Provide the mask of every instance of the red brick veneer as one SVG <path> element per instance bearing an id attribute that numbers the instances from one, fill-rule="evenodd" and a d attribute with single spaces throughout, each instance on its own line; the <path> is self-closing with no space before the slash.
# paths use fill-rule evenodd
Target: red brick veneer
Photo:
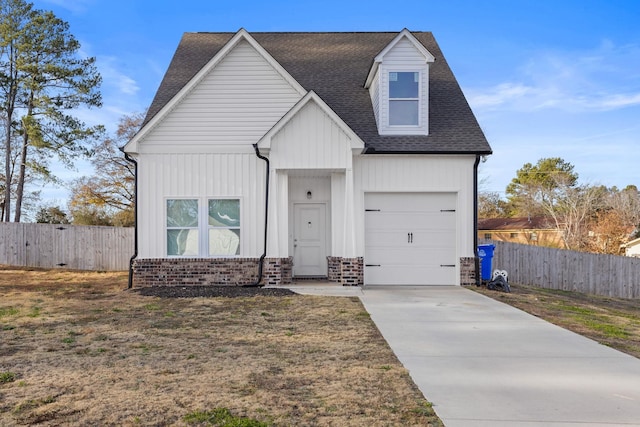
<path id="1" fill-rule="evenodd" d="M 240 286 L 254 283 L 257 279 L 259 258 L 163 258 L 161 259 L 135 259 L 133 267 L 133 281 L 134 287 L 160 286 L 177 286 L 210 285 Z M 291 283 L 292 275 L 292 258 L 268 258 L 264 259 L 262 284 L 278 285 Z"/>

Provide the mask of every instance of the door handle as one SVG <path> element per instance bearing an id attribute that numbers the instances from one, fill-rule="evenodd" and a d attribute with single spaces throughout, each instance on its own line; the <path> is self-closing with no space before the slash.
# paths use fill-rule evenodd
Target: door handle
<path id="1" fill-rule="evenodd" d="M 413 243 L 413 233 L 411 232 L 409 233 L 408 234 L 408 243 Z"/>

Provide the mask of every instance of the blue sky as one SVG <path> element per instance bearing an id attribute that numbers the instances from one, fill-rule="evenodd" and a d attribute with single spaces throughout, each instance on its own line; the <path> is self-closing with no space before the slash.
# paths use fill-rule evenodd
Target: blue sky
<path id="1" fill-rule="evenodd" d="M 180 1 L 146 0 L 35 0 L 35 7 L 50 10 L 70 24 L 70 30 L 81 43 L 83 54 L 95 56 L 104 81 L 102 88 L 104 105 L 102 109 L 82 113 L 82 117 L 90 124 L 102 123 L 113 132 L 121 115 L 144 110 L 150 103 L 183 32 L 208 31 L 236 31 L 242 27 L 250 31 L 399 31 L 405 28 L 418 31 L 432 31 L 495 152 L 480 166 L 481 190 L 502 192 L 525 162 L 535 163 L 542 157 L 561 157 L 574 165 L 582 183 L 622 187 L 640 183 L 640 0 L 380 0 L 258 1 L 184 0 Z M 66 204 L 64 190 L 46 187 L 42 197 Z M 79 162 L 79 173 L 86 172 L 84 164 Z M 73 176 L 59 168 L 59 176 Z"/>

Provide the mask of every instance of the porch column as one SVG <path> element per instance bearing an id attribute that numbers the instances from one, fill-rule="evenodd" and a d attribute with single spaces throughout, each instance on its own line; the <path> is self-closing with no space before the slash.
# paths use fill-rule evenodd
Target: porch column
<path id="1" fill-rule="evenodd" d="M 288 256 L 288 175 L 287 171 L 281 170 L 273 170 L 270 176 L 269 217 L 267 245 L 267 258 L 279 258 Z"/>
<path id="2" fill-rule="evenodd" d="M 345 170 L 344 204 L 344 227 L 342 252 L 342 256 L 346 258 L 352 258 L 356 257 L 356 243 L 354 211 L 354 186 L 353 169 L 349 168 Z"/>

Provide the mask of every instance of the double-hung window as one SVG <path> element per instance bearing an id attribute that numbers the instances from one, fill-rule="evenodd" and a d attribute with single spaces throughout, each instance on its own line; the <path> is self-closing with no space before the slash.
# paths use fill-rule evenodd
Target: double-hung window
<path id="1" fill-rule="evenodd" d="M 420 104 L 419 100 L 420 86 L 420 72 L 404 72 L 390 71 L 389 76 L 389 126 L 419 126 Z"/>
<path id="2" fill-rule="evenodd" d="M 210 199 L 167 199 L 166 204 L 166 232 L 167 252 L 168 256 L 196 257 L 201 256 L 240 256 L 240 234 L 241 228 L 240 199 L 212 198 Z"/>
<path id="3" fill-rule="evenodd" d="M 236 255 L 240 255 L 240 201 L 237 199 L 208 199 L 208 255 L 213 256 Z"/>
<path id="4" fill-rule="evenodd" d="M 199 256 L 199 208 L 198 199 L 171 199 L 167 201 L 166 209 L 167 243 L 167 255 L 172 256 Z"/>

